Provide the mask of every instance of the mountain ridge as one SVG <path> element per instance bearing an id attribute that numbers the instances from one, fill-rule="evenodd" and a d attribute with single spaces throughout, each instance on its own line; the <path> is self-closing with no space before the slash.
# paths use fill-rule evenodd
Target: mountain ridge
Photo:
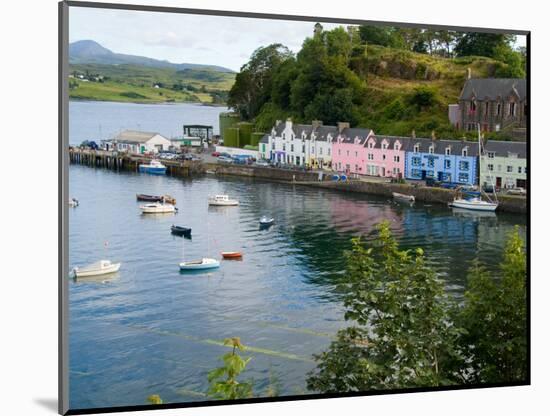
<path id="1" fill-rule="evenodd" d="M 73 42 L 69 44 L 69 64 L 94 64 L 117 65 L 123 64 L 140 65 L 155 68 L 170 68 L 178 70 L 194 69 L 195 70 L 208 70 L 229 73 L 235 73 L 235 71 L 222 66 L 184 63 L 173 63 L 166 60 L 161 60 L 135 55 L 116 53 L 105 47 L 93 40 L 87 39 Z"/>

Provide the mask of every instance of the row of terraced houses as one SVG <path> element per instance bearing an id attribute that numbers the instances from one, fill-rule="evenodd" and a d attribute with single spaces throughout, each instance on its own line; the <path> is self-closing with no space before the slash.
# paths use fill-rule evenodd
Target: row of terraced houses
<path id="1" fill-rule="evenodd" d="M 310 124 L 295 124 L 289 119 L 285 122 L 277 122 L 270 133 L 262 138 L 259 149 L 261 157 L 276 164 L 300 166 L 316 169 L 324 169 L 349 174 L 390 178 L 403 178 L 411 180 L 425 180 L 430 178 L 443 182 L 470 185 L 478 184 L 478 174 L 482 185 L 494 184 L 503 188 L 526 187 L 527 177 L 526 142 L 516 142 L 486 141 L 484 149 L 484 155 L 480 165 L 479 160 L 478 143 L 469 141 L 376 135 L 373 130 L 366 128 L 350 128 L 349 123 L 339 123 L 335 126 L 326 126 L 320 121 L 314 121 Z"/>

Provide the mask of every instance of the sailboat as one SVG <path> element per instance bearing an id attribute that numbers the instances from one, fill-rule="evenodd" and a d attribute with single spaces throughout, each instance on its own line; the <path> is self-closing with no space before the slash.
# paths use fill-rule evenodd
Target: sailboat
<path id="1" fill-rule="evenodd" d="M 478 211 L 495 211 L 498 206 L 498 201 L 495 191 L 494 193 L 495 187 L 493 183 L 492 184 L 493 186 L 494 202 L 489 199 L 489 201 L 486 201 L 481 198 L 482 194 L 481 186 L 479 186 L 481 192 L 466 192 L 464 197 L 456 198 L 448 205 L 455 208 L 459 208 Z M 481 138 L 480 127 L 479 122 L 477 126 L 478 130 L 478 137 L 479 155 L 480 161 L 483 156 L 481 144 Z M 478 185 L 480 185 L 480 180 L 478 180 Z M 492 177 L 491 175 L 491 182 L 493 182 Z"/>
<path id="2" fill-rule="evenodd" d="M 213 269 L 220 267 L 220 261 L 212 258 L 205 257 L 199 259 L 188 261 L 183 261 L 179 263 L 179 267 L 181 272 L 192 271 L 197 271 Z M 184 258 L 183 249 L 184 251 L 184 246 L 182 246 L 182 254 Z"/>

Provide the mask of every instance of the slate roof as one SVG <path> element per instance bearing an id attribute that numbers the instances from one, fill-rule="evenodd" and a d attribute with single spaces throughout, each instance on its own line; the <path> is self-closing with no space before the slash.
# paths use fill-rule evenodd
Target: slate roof
<path id="1" fill-rule="evenodd" d="M 480 99 L 484 99 L 495 100 L 499 98 L 505 98 L 512 94 L 517 93 L 519 96 L 520 100 L 524 100 L 526 96 L 526 80 L 518 78 L 487 78 L 483 79 L 467 79 L 460 96 L 460 100 L 470 100 L 474 96 Z"/>
<path id="2" fill-rule="evenodd" d="M 270 135 L 266 134 L 261 138 L 260 143 L 268 143 L 269 141 L 269 136 Z"/>
<path id="3" fill-rule="evenodd" d="M 488 140 L 484 148 L 485 152 L 495 152 L 495 156 L 500 157 L 508 157 L 509 153 L 517 154 L 519 158 L 527 159 L 527 155 L 526 142 L 497 141 Z"/>
<path id="4" fill-rule="evenodd" d="M 434 147 L 434 154 L 445 154 L 445 149 L 449 147 L 451 148 L 451 155 L 462 155 L 462 149 L 467 146 L 468 148 L 467 156 L 473 157 L 478 156 L 478 143 L 474 141 L 450 140 L 433 140 L 430 138 L 409 138 L 407 146 L 404 150 L 413 153 L 415 145 L 419 144 L 419 153 L 429 153 L 429 148 L 432 144 Z"/>
<path id="5" fill-rule="evenodd" d="M 119 142 L 132 143 L 144 143 L 146 142 L 156 135 L 160 133 L 152 132 L 148 132 L 129 130 L 125 130 L 114 137 L 114 141 L 115 140 Z"/>
<path id="6" fill-rule="evenodd" d="M 409 141 L 412 140 L 410 137 L 397 136 L 383 135 L 374 135 L 375 139 L 376 139 L 376 143 L 374 147 L 376 149 L 380 149 L 384 140 L 388 141 L 388 148 L 392 150 L 396 141 L 399 141 L 401 144 L 401 150 L 405 151 L 409 145 Z M 367 142 L 363 145 L 367 146 Z"/>

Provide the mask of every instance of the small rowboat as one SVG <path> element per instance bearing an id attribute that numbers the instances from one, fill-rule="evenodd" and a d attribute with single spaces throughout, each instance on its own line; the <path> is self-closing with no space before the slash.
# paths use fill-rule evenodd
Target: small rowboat
<path id="1" fill-rule="evenodd" d="M 190 228 L 173 225 L 171 227 L 171 233 L 175 235 L 182 236 L 189 238 L 191 238 L 191 233 L 192 229 Z"/>
<path id="2" fill-rule="evenodd" d="M 259 221 L 260 225 L 261 228 L 265 228 L 269 227 L 274 224 L 274 218 L 272 217 L 262 216 Z"/>
<path id="3" fill-rule="evenodd" d="M 74 276 L 78 278 L 79 277 L 86 277 L 102 275 L 113 273 L 117 272 L 119 270 L 121 263 L 112 263 L 108 260 L 102 260 L 98 262 L 82 268 L 76 267 L 73 270 Z"/>
<path id="4" fill-rule="evenodd" d="M 79 205 L 79 201 L 75 198 L 71 198 L 69 201 L 69 206 L 72 207 L 77 207 Z"/>
<path id="5" fill-rule="evenodd" d="M 179 266 L 181 271 L 187 271 L 204 270 L 217 268 L 220 266 L 220 262 L 217 260 L 209 258 L 203 258 L 198 260 L 190 261 L 180 263 Z"/>
<path id="6" fill-rule="evenodd" d="M 140 208 L 143 214 L 169 213 L 173 213 L 177 212 L 177 208 L 173 205 L 157 203 L 152 203 L 154 204 L 148 204 L 140 206 Z"/>
<path id="7" fill-rule="evenodd" d="M 409 202 L 415 202 L 415 197 L 412 195 L 408 195 L 395 192 L 392 192 L 392 194 L 394 199 Z"/>
<path id="8" fill-rule="evenodd" d="M 222 257 L 225 259 L 242 259 L 243 255 L 241 252 L 233 251 L 228 251 L 224 252 L 221 252 Z"/>
<path id="9" fill-rule="evenodd" d="M 151 195 L 141 194 L 136 194 L 136 198 L 138 201 L 157 202 L 161 202 L 162 200 L 162 196 Z"/>
<path id="10" fill-rule="evenodd" d="M 169 195 L 165 195 L 163 196 L 161 201 L 165 203 L 175 205 L 177 200 Z"/>

